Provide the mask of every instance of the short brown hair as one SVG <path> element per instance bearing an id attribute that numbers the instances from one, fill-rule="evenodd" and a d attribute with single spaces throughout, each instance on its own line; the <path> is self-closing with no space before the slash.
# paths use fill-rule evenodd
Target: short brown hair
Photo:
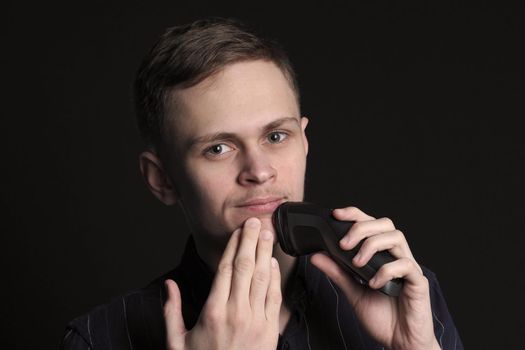
<path id="1" fill-rule="evenodd" d="M 160 151 L 166 118 L 165 113 L 165 102 L 170 92 L 177 88 L 188 88 L 197 84 L 226 66 L 237 62 L 261 59 L 271 61 L 279 67 L 289 82 L 296 96 L 299 106 L 299 92 L 294 70 L 286 53 L 276 42 L 264 38 L 252 31 L 236 20 L 219 18 L 212 18 L 196 21 L 186 25 L 168 28 L 145 57 L 137 72 L 134 87 L 136 113 L 139 131 L 147 146 L 155 150 Z"/>

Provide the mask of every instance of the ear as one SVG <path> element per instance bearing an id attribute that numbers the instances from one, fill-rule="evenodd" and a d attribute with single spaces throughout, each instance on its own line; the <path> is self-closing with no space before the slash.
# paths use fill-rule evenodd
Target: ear
<path id="1" fill-rule="evenodd" d="M 306 128 L 308 124 L 309 120 L 307 117 L 301 117 L 301 123 L 303 142 L 306 156 L 308 153 L 308 148 L 309 146 L 305 131 Z"/>
<path id="2" fill-rule="evenodd" d="M 155 153 L 149 151 L 145 151 L 139 155 L 139 160 L 140 170 L 150 191 L 162 202 L 167 205 L 171 205 L 175 204 L 177 199 L 175 187 L 172 184 L 168 174 L 159 158 Z"/>

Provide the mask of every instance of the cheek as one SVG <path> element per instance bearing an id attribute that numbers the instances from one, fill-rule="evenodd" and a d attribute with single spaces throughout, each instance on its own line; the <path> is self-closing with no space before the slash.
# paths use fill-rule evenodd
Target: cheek
<path id="1" fill-rule="evenodd" d="M 281 178 L 286 181 L 289 185 L 294 186 L 297 184 L 303 184 L 304 180 L 305 171 L 306 165 L 306 157 L 302 149 L 298 149 L 294 152 L 290 152 L 284 157 L 280 157 L 278 161 L 278 170 Z"/>
<path id="2" fill-rule="evenodd" d="M 196 202 L 198 208 L 205 211 L 209 214 L 217 211 L 221 209 L 223 203 L 227 198 L 232 186 L 232 167 L 222 166 L 194 167 L 189 167 L 191 171 L 189 172 L 188 177 L 192 185 L 193 189 L 189 195 L 195 198 L 187 198 L 195 202 Z"/>
<path id="3" fill-rule="evenodd" d="M 217 166 L 207 167 L 205 171 L 200 172 L 194 179 L 195 187 L 198 188 L 198 199 L 194 206 L 193 210 L 198 221 L 197 225 L 201 226 L 205 231 L 215 236 L 233 232 L 247 218 L 243 217 L 239 217 L 237 212 L 231 208 L 232 203 L 241 196 L 236 180 L 235 165 L 230 165 L 222 164 Z"/>

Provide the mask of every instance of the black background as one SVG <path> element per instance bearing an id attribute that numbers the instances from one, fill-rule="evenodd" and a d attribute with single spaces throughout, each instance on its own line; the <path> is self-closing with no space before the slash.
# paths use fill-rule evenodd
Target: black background
<path id="1" fill-rule="evenodd" d="M 517 349 L 524 343 L 523 293 L 520 289 L 524 277 L 523 230 L 524 132 L 519 122 L 524 115 L 524 11 L 516 6 L 435 1 L 388 2 L 362 1 L 294 3 L 193 1 L 57 2 L 19 2 L 3 3 L 2 57 L 2 160 L 1 207 L 2 319 L 3 326 L 2 349 L 57 348 L 67 321 L 120 294 L 144 284 L 177 264 L 186 236 L 185 220 L 176 208 L 165 207 L 148 192 L 139 174 L 137 160 L 142 144 L 135 129 L 130 90 L 134 72 L 145 53 L 165 28 L 209 15 L 239 18 L 284 44 L 296 67 L 302 91 L 302 110 L 311 120 L 307 133 L 311 141 L 305 199 L 332 207 L 352 204 L 377 217 L 389 216 L 405 234 L 418 261 L 437 273 L 466 349 Z"/>

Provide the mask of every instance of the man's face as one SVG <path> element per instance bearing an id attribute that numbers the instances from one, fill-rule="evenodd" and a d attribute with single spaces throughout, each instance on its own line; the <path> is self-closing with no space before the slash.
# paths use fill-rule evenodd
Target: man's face
<path id="1" fill-rule="evenodd" d="M 261 218 L 264 227 L 273 230 L 271 216 L 276 207 L 284 201 L 299 201 L 303 199 L 305 169 L 308 146 L 304 131 L 307 124 L 307 118 L 301 118 L 295 97 L 289 83 L 279 68 L 270 62 L 259 60 L 237 63 L 227 66 L 217 74 L 190 88 L 175 91 L 172 96 L 176 101 L 176 105 L 167 105 L 168 115 L 177 115 L 170 122 L 168 156 L 169 162 L 166 167 L 177 192 L 177 198 L 182 206 L 194 232 L 224 242 L 236 228 L 240 227 L 247 218 L 254 216 Z"/>

